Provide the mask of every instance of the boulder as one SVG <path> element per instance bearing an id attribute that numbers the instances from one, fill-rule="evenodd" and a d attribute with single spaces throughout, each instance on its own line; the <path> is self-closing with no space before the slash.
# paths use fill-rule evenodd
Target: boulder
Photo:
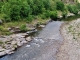
<path id="1" fill-rule="evenodd" d="M 22 46 L 22 43 L 19 41 L 17 41 L 17 45 L 20 46 Z"/>
<path id="2" fill-rule="evenodd" d="M 46 26 L 44 25 L 39 25 L 39 27 L 44 28 Z"/>
<path id="3" fill-rule="evenodd" d="M 32 40 L 31 37 L 27 37 L 26 39 L 27 41 L 31 41 Z"/>
<path id="4" fill-rule="evenodd" d="M 14 53 L 14 51 L 8 50 L 4 51 L 7 53 L 5 54 L 10 54 Z"/>
<path id="5" fill-rule="evenodd" d="M 0 56 L 2 56 L 6 55 L 6 52 L 4 51 L 2 52 L 0 52 Z"/>

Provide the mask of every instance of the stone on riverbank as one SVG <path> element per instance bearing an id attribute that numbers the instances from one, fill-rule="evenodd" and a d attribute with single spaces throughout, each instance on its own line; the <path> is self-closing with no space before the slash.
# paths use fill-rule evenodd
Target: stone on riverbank
<path id="1" fill-rule="evenodd" d="M 14 51 L 18 46 L 22 46 L 23 44 L 27 43 L 32 40 L 31 37 L 26 37 L 25 39 L 26 34 L 25 33 L 21 33 L 19 34 L 14 34 L 9 36 L 1 37 L 0 38 L 0 56 L 7 55 L 5 54 L 10 54 L 14 53 Z"/>
<path id="2" fill-rule="evenodd" d="M 27 37 L 26 39 L 27 41 L 31 41 L 32 40 L 31 37 Z"/>

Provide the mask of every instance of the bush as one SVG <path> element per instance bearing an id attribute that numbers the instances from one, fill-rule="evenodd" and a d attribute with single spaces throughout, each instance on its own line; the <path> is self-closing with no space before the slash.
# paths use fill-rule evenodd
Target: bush
<path id="1" fill-rule="evenodd" d="M 0 31 L 3 31 L 3 27 L 1 25 L 0 27 Z"/>
<path id="2" fill-rule="evenodd" d="M 62 1 L 58 1 L 57 0 L 56 5 L 57 10 L 59 10 L 63 11 L 65 7 L 64 3 Z"/>
<path id="3" fill-rule="evenodd" d="M 24 24 L 20 26 L 20 30 L 23 31 L 27 31 L 26 25 Z"/>
<path id="4" fill-rule="evenodd" d="M 30 15 L 26 18 L 26 22 L 30 23 L 31 21 L 32 23 L 33 18 L 33 17 L 34 16 Z"/>
<path id="5" fill-rule="evenodd" d="M 80 3 L 77 3 L 77 7 L 79 10 L 80 12 Z"/>
<path id="6" fill-rule="evenodd" d="M 0 35 L 8 35 L 12 34 L 8 29 L 3 27 L 4 26 L 0 26 Z"/>
<path id="7" fill-rule="evenodd" d="M 29 17 L 27 16 L 31 14 L 30 6 L 26 4 L 26 5 L 21 6 L 20 15 L 23 19 L 24 18 Z"/>
<path id="8" fill-rule="evenodd" d="M 63 11 L 62 14 L 63 18 L 66 18 L 68 13 L 67 11 Z"/>
<path id="9" fill-rule="evenodd" d="M 77 15 L 79 10 L 78 9 L 76 5 L 68 5 L 68 9 L 70 12 L 75 14 L 76 15 Z"/>
<path id="10" fill-rule="evenodd" d="M 51 11 L 48 10 L 44 11 L 44 13 L 39 16 L 43 19 L 45 19 L 50 17 L 50 12 Z"/>
<path id="11" fill-rule="evenodd" d="M 20 13 L 21 7 L 17 5 L 14 5 L 11 10 L 11 12 L 10 16 L 12 20 L 19 20 L 20 18 Z"/>
<path id="12" fill-rule="evenodd" d="M 56 20 L 58 16 L 57 15 L 57 11 L 50 11 L 50 17 L 52 20 Z"/>
<path id="13" fill-rule="evenodd" d="M 37 15 L 42 13 L 43 11 L 44 5 L 43 4 L 43 0 L 32 0 L 33 4 L 32 2 L 32 6 L 31 3 L 29 4 L 31 8 L 32 12 L 33 15 Z"/>
<path id="14" fill-rule="evenodd" d="M 3 21 L 6 22 L 10 22 L 11 20 L 12 19 L 8 16 L 6 15 L 2 18 L 4 18 Z"/>

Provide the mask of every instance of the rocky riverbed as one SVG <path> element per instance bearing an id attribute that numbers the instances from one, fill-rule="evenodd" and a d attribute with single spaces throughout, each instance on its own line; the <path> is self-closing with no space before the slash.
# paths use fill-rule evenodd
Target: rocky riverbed
<path id="1" fill-rule="evenodd" d="M 62 35 L 64 38 L 64 42 L 60 49 L 59 48 L 59 53 L 57 55 L 57 60 L 80 60 L 80 18 L 77 19 L 68 23 L 62 27 L 61 31 Z"/>
<path id="2" fill-rule="evenodd" d="M 19 33 L 21 34 L 15 34 L 8 36 L 4 36 L 0 37 L 0 56 L 7 55 L 5 54 L 10 54 L 14 53 L 15 49 L 20 46 L 21 46 L 26 43 L 27 43 L 32 40 L 30 36 L 25 38 L 25 36 L 28 34 L 24 33 Z"/>
<path id="3" fill-rule="evenodd" d="M 26 44 L 32 40 L 32 36 L 31 38 L 30 34 L 37 32 L 37 28 L 33 28 L 35 29 L 30 29 L 30 30 L 24 33 L 20 33 L 14 34 L 7 36 L 2 36 L 4 35 L 0 36 L 0 57 L 1 57 L 7 54 L 11 54 L 15 52 L 16 49 L 24 44 Z M 38 25 L 38 28 L 44 28 L 46 26 L 44 25 Z"/>

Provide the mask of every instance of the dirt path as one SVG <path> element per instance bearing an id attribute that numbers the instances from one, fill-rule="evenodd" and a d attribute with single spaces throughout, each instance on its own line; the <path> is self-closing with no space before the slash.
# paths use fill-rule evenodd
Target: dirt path
<path id="1" fill-rule="evenodd" d="M 57 55 L 57 60 L 80 60 L 80 18 L 78 19 L 77 19 L 73 21 L 72 21 L 68 24 L 64 26 L 63 27 L 61 31 L 62 35 L 64 38 L 64 43 L 59 50 L 59 53 Z"/>

